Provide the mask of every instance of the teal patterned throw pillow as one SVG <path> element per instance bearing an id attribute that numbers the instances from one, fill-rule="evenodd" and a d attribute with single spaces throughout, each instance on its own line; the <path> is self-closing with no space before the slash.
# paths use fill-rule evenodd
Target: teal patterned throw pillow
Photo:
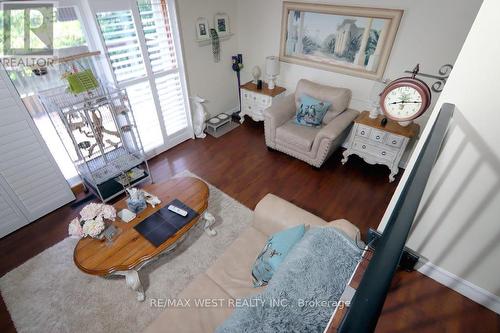
<path id="1" fill-rule="evenodd" d="M 273 235 L 269 238 L 263 249 L 257 258 L 252 270 L 252 274 L 254 283 L 254 287 L 258 287 L 267 285 L 276 270 L 293 247 L 303 236 L 305 232 L 305 225 L 300 225 L 295 227 L 284 230 Z"/>
<path id="2" fill-rule="evenodd" d="M 328 110 L 332 104 L 328 102 L 321 101 L 307 95 L 302 95 L 299 100 L 300 100 L 299 106 L 296 115 L 295 124 L 316 127 L 320 126 L 325 115 Z"/>

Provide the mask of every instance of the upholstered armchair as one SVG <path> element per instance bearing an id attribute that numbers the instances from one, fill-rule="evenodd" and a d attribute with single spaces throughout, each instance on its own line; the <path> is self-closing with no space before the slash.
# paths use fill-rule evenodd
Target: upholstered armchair
<path id="1" fill-rule="evenodd" d="M 290 95 L 275 103 L 264 112 L 265 134 L 266 145 L 271 148 L 282 152 L 304 161 L 315 167 L 319 168 L 344 141 L 348 134 L 355 118 L 359 115 L 359 111 L 348 109 L 352 94 L 349 89 L 333 87 L 318 84 L 303 79 L 298 82 L 295 93 Z M 295 124 L 294 120 L 300 96 L 308 95 L 319 100 L 331 102 L 332 105 L 326 114 L 320 127 L 308 127 Z"/>

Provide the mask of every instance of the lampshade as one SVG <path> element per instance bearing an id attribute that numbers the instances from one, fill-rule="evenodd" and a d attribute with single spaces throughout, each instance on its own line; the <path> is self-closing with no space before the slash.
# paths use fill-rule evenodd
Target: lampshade
<path id="1" fill-rule="evenodd" d="M 280 71 L 280 65 L 279 58 L 275 56 L 270 56 L 266 58 L 266 74 L 271 77 L 279 75 Z"/>

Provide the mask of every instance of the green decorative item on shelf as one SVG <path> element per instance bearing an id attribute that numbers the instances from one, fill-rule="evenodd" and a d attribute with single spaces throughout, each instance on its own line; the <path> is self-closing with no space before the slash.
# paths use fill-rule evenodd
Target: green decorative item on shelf
<path id="1" fill-rule="evenodd" d="M 79 94 L 90 90 L 95 89 L 99 86 L 99 84 L 93 73 L 89 68 L 85 70 L 69 74 L 66 76 L 69 86 L 69 91 L 75 94 Z"/>
<path id="2" fill-rule="evenodd" d="M 220 60 L 220 42 L 218 34 L 216 30 L 212 28 L 211 30 L 210 28 L 210 36 L 212 43 L 212 50 L 214 58 L 214 60 L 217 64 Z"/>

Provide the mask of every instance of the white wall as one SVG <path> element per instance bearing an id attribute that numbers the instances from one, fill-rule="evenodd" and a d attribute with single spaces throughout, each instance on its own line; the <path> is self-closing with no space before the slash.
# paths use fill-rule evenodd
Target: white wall
<path id="1" fill-rule="evenodd" d="M 245 67 L 242 73 L 243 82 L 251 79 L 250 71 L 257 64 L 263 69 L 265 56 L 279 54 L 282 0 L 177 0 L 177 6 L 190 96 L 197 94 L 209 100 L 206 106 L 211 115 L 232 110 L 239 105 L 235 74 L 231 69 L 231 55 L 241 52 L 244 56 Z M 347 0 L 330 0 L 322 2 L 327 3 L 404 9 L 405 11 L 391 55 L 385 76 L 392 79 L 403 75 L 404 70 L 413 68 L 416 63 L 421 63 L 422 71 L 435 74 L 442 64 L 454 62 L 482 0 L 460 0 L 460 5 L 454 0 L 443 0 L 439 1 L 425 0 L 416 1 L 410 0 L 359 0 L 354 2 Z M 350 107 L 361 110 L 367 108 L 373 81 L 303 66 L 282 63 L 282 73 L 278 82 L 292 91 L 300 78 L 308 78 L 322 83 L 347 87 L 353 91 L 353 100 Z M 213 60 L 211 46 L 200 47 L 196 40 L 195 22 L 198 17 L 207 17 L 211 23 L 216 12 L 224 12 L 229 15 L 231 30 L 235 35 L 229 40 L 221 42 L 221 62 L 216 64 Z M 426 117 L 422 117 L 421 124 L 425 123 Z"/>
<path id="2" fill-rule="evenodd" d="M 238 52 L 238 19 L 237 2 L 233 0 L 176 0 L 178 13 L 189 92 L 190 96 L 199 95 L 209 101 L 205 104 L 208 111 L 213 115 L 218 113 L 231 111 L 238 106 L 238 96 L 236 76 L 231 67 L 231 56 Z M 229 15 L 230 30 L 235 34 L 229 40 L 221 41 L 221 62 L 214 63 L 211 45 L 200 47 L 196 40 L 196 30 L 195 25 L 198 17 L 206 17 L 209 21 L 210 26 L 213 27 L 214 15 L 220 11 Z"/>
<path id="3" fill-rule="evenodd" d="M 454 63 L 480 5 L 483 0 L 417 0 L 327 0 L 320 3 L 344 5 L 402 9 L 405 10 L 384 77 L 393 79 L 404 75 L 404 70 L 412 69 L 416 63 L 420 63 L 422 72 L 435 74 L 443 64 Z M 245 78 L 250 79 L 250 70 L 257 64 L 263 68 L 266 56 L 279 54 L 282 4 L 282 0 L 238 0 L 239 21 L 239 36 L 240 48 L 246 58 Z M 282 74 L 279 79 L 280 84 L 293 91 L 299 78 L 307 78 L 321 83 L 350 88 L 353 92 L 352 108 L 362 110 L 368 107 L 373 81 L 303 66 L 282 63 Z"/>
<path id="4" fill-rule="evenodd" d="M 496 59 L 500 53 L 500 43 L 496 42 L 500 24 L 497 15 L 500 11 L 500 2 L 496 0 L 485 0 L 459 56 L 454 70 L 438 102 L 430 121 L 434 120 L 440 105 L 445 102 L 456 104 L 455 115 L 440 156 L 430 177 L 415 225 L 408 242 L 409 247 L 419 252 L 433 264 L 459 278 L 449 286 L 457 289 L 462 285 L 470 283 L 476 286 L 476 293 L 483 294 L 484 305 L 500 312 L 500 171 L 500 134 L 499 130 L 500 116 L 496 99 L 498 92 L 498 78 L 500 74 L 500 63 L 488 59 Z M 407 176 L 407 170 L 395 195 L 396 198 Z M 387 212 L 380 229 L 384 227 L 388 214 Z M 408 165 L 413 165 L 416 154 Z M 393 201 L 387 211 L 392 210 Z M 421 142 L 417 150 L 421 150 Z"/>

